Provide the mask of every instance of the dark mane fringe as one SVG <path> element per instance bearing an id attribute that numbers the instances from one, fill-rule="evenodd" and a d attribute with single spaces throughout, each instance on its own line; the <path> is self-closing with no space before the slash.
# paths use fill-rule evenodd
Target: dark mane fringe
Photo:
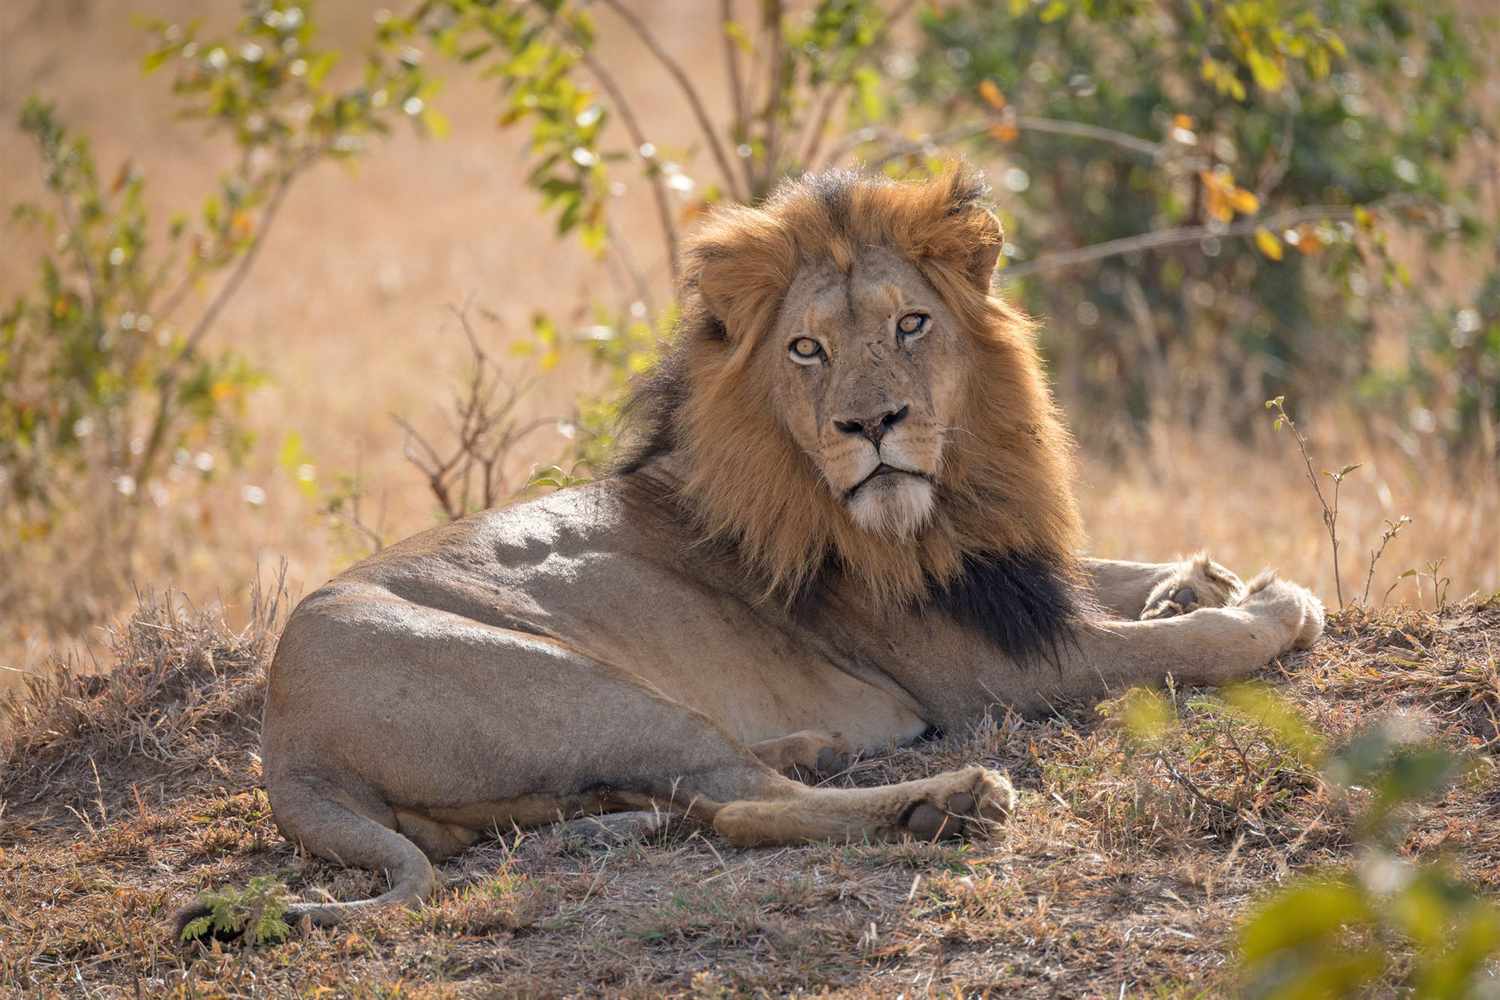
<path id="1" fill-rule="evenodd" d="M 1068 646 L 1077 647 L 1078 631 L 1092 615 L 1092 603 L 1056 560 L 1028 553 L 992 554 L 965 554 L 962 572 L 947 584 L 934 583 L 931 602 L 963 625 L 980 633 L 1023 668 L 1039 661 L 1060 665 L 1062 653 Z"/>
<path id="2" fill-rule="evenodd" d="M 652 369 L 634 379 L 619 415 L 618 424 L 621 442 L 616 460 L 608 471 L 609 475 L 626 475 L 637 472 L 654 459 L 672 452 L 678 445 L 676 430 L 679 422 L 679 412 L 690 393 L 686 375 L 688 340 L 706 335 L 713 336 L 715 323 L 710 316 L 699 315 L 696 324 L 690 324 L 686 316 L 680 320 L 673 341 Z"/>

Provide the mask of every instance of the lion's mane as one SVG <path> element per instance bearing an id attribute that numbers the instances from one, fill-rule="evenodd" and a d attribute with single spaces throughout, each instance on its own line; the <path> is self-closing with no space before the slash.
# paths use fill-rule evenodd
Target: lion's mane
<path id="1" fill-rule="evenodd" d="M 877 605 L 936 604 L 991 636 L 1005 651 L 1023 658 L 1053 650 L 1081 613 L 1075 558 L 1081 542 L 1080 519 L 1072 491 L 1072 444 L 1051 397 L 1028 318 L 986 289 L 1000 229 L 981 201 L 988 191 L 976 172 L 955 165 L 933 181 L 909 184 L 849 171 L 824 172 L 785 183 L 762 207 L 734 207 L 716 212 L 685 246 L 680 319 L 673 343 L 654 372 L 637 385 L 625 410 L 630 435 L 620 472 L 640 470 L 655 457 L 672 452 L 684 474 L 675 489 L 708 539 L 731 543 L 767 594 L 793 601 L 837 574 L 853 579 Z M 829 257 L 847 271 L 859 246 L 889 246 L 914 263 L 980 348 L 956 427 L 948 435 L 933 518 L 916 539 L 894 540 L 857 528 L 773 412 L 771 387 L 747 361 L 775 324 L 785 293 L 804 262 Z"/>

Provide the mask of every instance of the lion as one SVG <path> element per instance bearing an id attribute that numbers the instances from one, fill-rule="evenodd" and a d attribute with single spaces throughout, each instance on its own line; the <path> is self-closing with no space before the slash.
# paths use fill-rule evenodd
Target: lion
<path id="1" fill-rule="evenodd" d="M 289 916 L 325 925 L 363 907 L 418 903 L 435 889 L 433 862 L 456 854 L 482 834 L 595 813 L 655 808 L 685 815 L 737 846 L 978 836 L 1013 812 L 1017 795 L 1004 775 L 976 766 L 880 788 L 812 787 L 785 772 L 835 768 L 851 754 L 911 743 L 934 731 L 963 731 L 1000 706 L 1031 713 L 1063 699 L 1095 699 L 1141 683 L 1215 684 L 1247 674 L 1320 636 L 1324 610 L 1309 590 L 1267 574 L 1247 583 L 1205 556 L 1157 564 L 1087 559 L 1072 484 L 1072 443 L 1050 394 L 1029 320 L 990 290 L 1003 234 L 978 173 L 958 164 L 931 181 L 903 183 L 856 172 L 824 172 L 785 183 L 763 206 L 719 210 L 683 248 L 682 316 L 669 349 L 625 407 L 626 443 L 618 468 L 596 481 L 440 526 L 379 552 L 303 599 L 288 620 L 270 668 L 263 734 L 264 781 L 279 830 L 313 855 L 388 875 L 390 891 L 363 901 L 294 904 Z"/>

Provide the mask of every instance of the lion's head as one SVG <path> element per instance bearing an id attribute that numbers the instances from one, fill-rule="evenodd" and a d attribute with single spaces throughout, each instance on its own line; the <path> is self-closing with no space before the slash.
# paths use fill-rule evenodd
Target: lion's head
<path id="1" fill-rule="evenodd" d="M 638 388 L 631 410 L 646 417 L 647 439 L 628 463 L 633 468 L 666 451 L 676 456 L 680 487 L 711 536 L 732 539 L 772 592 L 794 594 L 829 568 L 853 576 L 879 601 L 912 601 L 933 595 L 967 601 L 968 577 L 1002 564 L 1010 588 L 1031 586 L 1022 576 L 1039 574 L 1064 587 L 1081 534 L 1071 490 L 1070 441 L 1055 412 L 1026 318 L 989 292 L 1002 237 L 997 219 L 980 203 L 986 189 L 973 172 L 957 166 L 935 180 L 908 184 L 840 170 L 787 183 L 761 208 L 736 207 L 716 213 L 685 247 L 684 313 L 675 344 L 655 375 Z"/>

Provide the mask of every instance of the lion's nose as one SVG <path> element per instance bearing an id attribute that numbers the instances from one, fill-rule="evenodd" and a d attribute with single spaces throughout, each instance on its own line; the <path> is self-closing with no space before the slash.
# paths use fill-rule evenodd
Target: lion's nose
<path id="1" fill-rule="evenodd" d="M 903 405 L 897 408 L 872 417 L 860 418 L 838 419 L 834 421 L 835 426 L 844 433 L 866 437 L 878 448 L 885 434 L 909 414 L 909 405 Z"/>

